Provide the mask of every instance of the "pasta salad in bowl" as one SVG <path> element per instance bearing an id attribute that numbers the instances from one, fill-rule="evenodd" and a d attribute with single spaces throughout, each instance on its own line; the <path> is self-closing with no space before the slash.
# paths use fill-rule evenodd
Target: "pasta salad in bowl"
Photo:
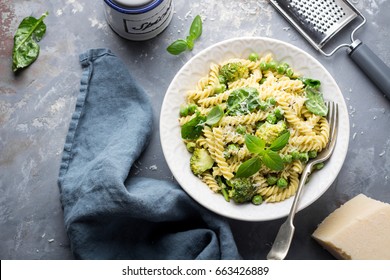
<path id="1" fill-rule="evenodd" d="M 339 135 L 334 154 L 324 165 L 319 165 L 305 185 L 298 210 L 308 206 L 321 196 L 334 181 L 344 161 L 348 147 L 349 125 L 347 109 L 342 95 L 335 81 L 321 64 L 305 52 L 289 44 L 274 39 L 253 37 L 231 39 L 212 46 L 192 58 L 177 74 L 169 86 L 162 106 L 160 120 L 160 134 L 163 151 L 169 167 L 177 181 L 186 192 L 199 203 L 210 210 L 224 216 L 240 220 L 255 221 L 271 220 L 287 216 L 305 164 L 325 148 L 329 139 L 329 128 L 326 101 L 337 102 L 340 110 Z"/>

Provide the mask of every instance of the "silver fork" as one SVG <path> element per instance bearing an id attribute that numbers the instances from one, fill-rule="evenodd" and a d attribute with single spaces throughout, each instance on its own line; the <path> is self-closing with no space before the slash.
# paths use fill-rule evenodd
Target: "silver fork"
<path id="1" fill-rule="evenodd" d="M 337 137 L 338 125 L 338 106 L 334 102 L 330 102 L 327 104 L 328 108 L 328 118 L 330 130 L 329 137 L 329 142 L 326 148 L 315 158 L 309 161 L 303 171 L 301 177 L 294 199 L 290 212 L 287 219 L 281 226 L 276 237 L 272 247 L 270 251 L 267 256 L 267 260 L 281 260 L 285 258 L 289 250 L 295 229 L 293 221 L 297 208 L 302 191 L 304 185 L 308 177 L 311 173 L 313 171 L 313 167 L 317 164 L 326 161 L 330 157 L 334 150 L 336 142 Z"/>

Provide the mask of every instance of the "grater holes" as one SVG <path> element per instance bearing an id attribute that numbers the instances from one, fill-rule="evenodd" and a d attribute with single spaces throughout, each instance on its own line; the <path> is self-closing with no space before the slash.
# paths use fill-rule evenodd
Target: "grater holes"
<path id="1" fill-rule="evenodd" d="M 298 14 L 302 20 L 312 26 L 314 30 L 323 34 L 325 33 L 345 15 L 342 7 L 338 6 L 335 0 L 323 0 L 319 1 L 311 0 L 289 0 L 290 5 Z"/>

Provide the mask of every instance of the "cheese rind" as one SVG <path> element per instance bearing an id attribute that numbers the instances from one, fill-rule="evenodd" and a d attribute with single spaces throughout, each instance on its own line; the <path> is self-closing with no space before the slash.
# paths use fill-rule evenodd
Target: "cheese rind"
<path id="1" fill-rule="evenodd" d="M 363 260 L 376 259 L 374 260 L 383 259 L 390 260 L 390 204 L 385 203 L 368 197 L 361 193 L 347 202 L 328 216 L 324 220 L 313 233 L 312 237 L 333 255 L 339 259 L 359 259 Z"/>

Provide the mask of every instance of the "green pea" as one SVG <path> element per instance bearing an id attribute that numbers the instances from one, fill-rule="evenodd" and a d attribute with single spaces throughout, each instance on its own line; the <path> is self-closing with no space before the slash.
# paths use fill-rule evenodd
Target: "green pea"
<path id="1" fill-rule="evenodd" d="M 265 71 L 269 69 L 269 64 L 265 62 L 261 62 L 260 65 L 260 69 L 261 71 Z"/>
<path id="2" fill-rule="evenodd" d="M 298 151 L 295 151 L 291 152 L 291 155 L 293 160 L 298 160 L 299 158 L 300 153 Z"/>
<path id="3" fill-rule="evenodd" d="M 278 107 L 274 110 L 274 113 L 277 119 L 279 120 L 283 119 L 283 115 L 284 113 L 282 109 Z"/>
<path id="4" fill-rule="evenodd" d="M 238 134 L 244 135 L 246 132 L 246 127 L 242 125 L 238 125 L 240 126 L 237 126 L 236 131 Z"/>
<path id="5" fill-rule="evenodd" d="M 317 164 L 313 167 L 317 170 L 319 170 L 323 168 L 325 164 L 323 163 L 319 163 Z"/>
<path id="6" fill-rule="evenodd" d="M 311 150 L 313 151 L 309 151 L 308 154 L 309 158 L 311 158 L 312 159 L 317 157 L 317 151 L 315 150 Z"/>
<path id="7" fill-rule="evenodd" d="M 292 155 L 286 154 L 288 155 L 281 155 L 281 156 L 283 163 L 291 163 L 293 159 Z"/>
<path id="8" fill-rule="evenodd" d="M 263 199 L 261 195 L 254 195 L 252 199 L 252 203 L 255 205 L 260 205 L 263 201 Z"/>
<path id="9" fill-rule="evenodd" d="M 278 178 L 274 176 L 269 176 L 267 179 L 267 184 L 271 186 L 276 184 L 278 180 Z"/>
<path id="10" fill-rule="evenodd" d="M 275 114 L 272 114 L 272 113 L 268 115 L 266 119 L 267 121 L 268 122 L 272 124 L 276 124 L 277 120 L 277 116 L 276 118 Z"/>
<path id="11" fill-rule="evenodd" d="M 269 108 L 269 104 L 267 102 L 261 101 L 259 105 L 260 110 L 264 111 L 268 109 Z"/>
<path id="12" fill-rule="evenodd" d="M 257 61 L 259 59 L 259 55 L 256 53 L 251 53 L 248 58 L 250 61 Z"/>
<path id="13" fill-rule="evenodd" d="M 267 62 L 268 68 L 269 69 L 273 71 L 275 71 L 277 66 L 277 65 L 276 61 L 270 61 L 268 64 Z"/>
<path id="14" fill-rule="evenodd" d="M 189 105 L 188 106 L 188 114 L 190 115 L 196 112 L 198 108 L 196 104 L 191 104 Z"/>
<path id="15" fill-rule="evenodd" d="M 286 74 L 289 78 L 293 77 L 294 73 L 292 69 L 291 68 L 287 68 L 286 73 Z"/>
<path id="16" fill-rule="evenodd" d="M 277 186 L 280 188 L 286 188 L 288 184 L 287 180 L 283 178 L 279 178 L 277 181 Z"/>
<path id="17" fill-rule="evenodd" d="M 309 156 L 307 152 L 302 152 L 304 153 L 300 153 L 299 156 L 299 160 L 305 163 L 309 160 Z"/>
<path id="18" fill-rule="evenodd" d="M 283 64 L 279 64 L 276 68 L 276 71 L 280 74 L 284 74 L 288 68 L 288 64 L 284 63 Z"/>
<path id="19" fill-rule="evenodd" d="M 222 93 L 222 92 L 226 91 L 227 88 L 225 84 L 220 84 L 216 86 L 215 85 L 214 92 L 218 94 L 218 93 Z"/>
<path id="20" fill-rule="evenodd" d="M 275 98 L 271 97 L 267 99 L 267 102 L 272 105 L 275 105 L 276 103 L 276 102 Z"/>
<path id="21" fill-rule="evenodd" d="M 188 116 L 188 107 L 186 106 L 181 106 L 180 111 L 180 116 L 183 117 Z"/>

